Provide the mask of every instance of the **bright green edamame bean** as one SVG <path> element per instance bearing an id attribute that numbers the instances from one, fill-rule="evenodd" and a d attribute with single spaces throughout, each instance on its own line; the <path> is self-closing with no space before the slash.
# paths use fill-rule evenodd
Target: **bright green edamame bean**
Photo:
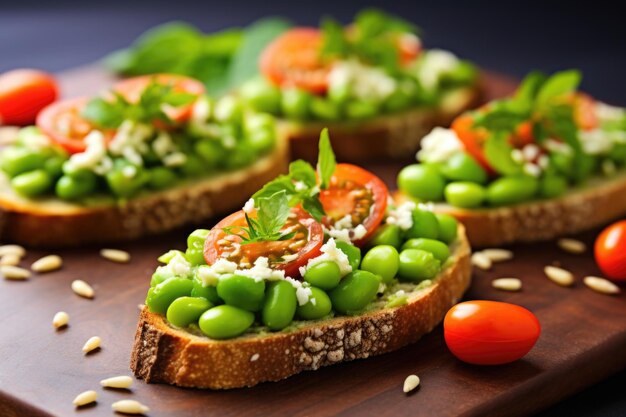
<path id="1" fill-rule="evenodd" d="M 406 234 L 407 238 L 419 238 L 421 237 L 433 239 L 437 239 L 439 234 L 439 227 L 437 219 L 433 213 L 427 210 L 416 208 L 418 209 L 413 210 L 412 215 L 413 224 L 411 228 L 407 230 Z"/>
<path id="2" fill-rule="evenodd" d="M 217 286 L 217 294 L 226 304 L 254 312 L 258 311 L 262 308 L 265 288 L 265 282 L 262 280 L 256 280 L 246 276 L 235 274 L 226 274 L 221 277 Z"/>
<path id="3" fill-rule="evenodd" d="M 180 170 L 184 176 L 193 178 L 204 174 L 209 171 L 212 167 L 207 165 L 202 158 L 199 157 L 199 156 L 187 154 L 186 157 L 185 162 L 180 166 Z"/>
<path id="4" fill-rule="evenodd" d="M 374 234 L 370 240 L 369 245 L 373 246 L 382 245 L 389 245 L 394 247 L 397 249 L 401 247 L 402 241 L 402 231 L 398 225 L 392 224 L 386 224 L 379 227 Z"/>
<path id="5" fill-rule="evenodd" d="M 170 278 L 174 277 L 174 274 L 169 269 L 160 267 L 156 269 L 151 278 L 150 284 L 151 288 Z"/>
<path id="6" fill-rule="evenodd" d="M 304 280 L 308 282 L 313 286 L 318 287 L 324 290 L 330 290 L 337 286 L 341 278 L 341 274 L 340 269 L 336 262 L 332 261 L 322 261 L 308 268 L 307 269 L 304 275 Z"/>
<path id="7" fill-rule="evenodd" d="M 305 91 L 296 89 L 288 89 L 282 91 L 282 97 L 281 106 L 283 114 L 288 118 L 302 120 L 308 118 L 310 111 L 309 112 L 312 97 L 311 94 Z"/>
<path id="8" fill-rule="evenodd" d="M 343 241 L 335 241 L 336 245 L 338 249 L 340 249 L 343 253 L 347 255 L 349 263 L 353 270 L 358 269 L 361 262 L 361 249 L 347 242 Z"/>
<path id="9" fill-rule="evenodd" d="M 55 192 L 58 197 L 65 200 L 75 200 L 86 196 L 94 191 L 97 186 L 97 179 L 95 173 L 88 171 L 81 171 L 71 175 L 64 175 L 60 177 L 55 186 Z"/>
<path id="10" fill-rule="evenodd" d="M 315 320 L 320 319 L 326 316 L 331 312 L 332 308 L 331 300 L 326 292 L 321 289 L 314 287 L 310 287 L 312 294 L 306 304 L 297 306 L 297 314 L 299 318 L 307 320 Z"/>
<path id="11" fill-rule="evenodd" d="M 193 284 L 191 280 L 184 278 L 170 278 L 149 289 L 146 300 L 146 304 L 152 313 L 165 314 L 170 304 L 177 298 L 190 295 L 193 287 Z"/>
<path id="12" fill-rule="evenodd" d="M 366 307 L 376 296 L 382 278 L 368 271 L 357 270 L 352 272 L 342 279 L 340 283 L 334 290 L 330 292 L 330 298 L 334 309 L 339 313 L 346 314 L 359 311 Z"/>
<path id="13" fill-rule="evenodd" d="M 57 156 L 50 158 L 46 160 L 44 164 L 44 168 L 52 178 L 59 178 L 63 173 L 63 165 L 67 159 Z"/>
<path id="14" fill-rule="evenodd" d="M 52 183 L 52 179 L 46 171 L 42 169 L 31 171 L 20 174 L 12 178 L 11 183 L 12 188 L 18 193 L 28 197 L 32 197 L 43 193 L 51 187 Z"/>
<path id="15" fill-rule="evenodd" d="M 395 247 L 388 245 L 378 245 L 369 250 L 365 255 L 361 264 L 361 269 L 382 277 L 383 283 L 388 284 L 392 282 L 398 271 L 399 265 L 399 254 Z"/>
<path id="16" fill-rule="evenodd" d="M 452 216 L 448 214 L 442 213 L 436 213 L 435 215 L 438 221 L 439 229 L 439 234 L 438 239 L 444 242 L 448 245 L 455 241 L 457 236 L 458 230 L 458 223 L 456 219 Z"/>
<path id="17" fill-rule="evenodd" d="M 536 194 L 538 187 L 538 180 L 529 176 L 509 176 L 500 178 L 491 183 L 487 190 L 487 199 L 490 205 L 494 206 L 498 206 L 515 204 L 530 200 Z"/>
<path id="18" fill-rule="evenodd" d="M 137 193 L 149 180 L 149 175 L 142 168 L 127 164 L 120 164 L 106 175 L 106 180 L 109 187 L 114 194 L 119 197 L 126 198 L 130 197 Z M 127 172 L 124 172 L 126 167 L 134 167 L 135 173 L 130 177 Z"/>
<path id="19" fill-rule="evenodd" d="M 430 279 L 436 276 L 440 269 L 440 262 L 432 253 L 418 249 L 407 249 L 400 252 L 400 264 L 398 274 L 401 279 L 412 281 L 420 281 L 426 279 Z"/>
<path id="20" fill-rule="evenodd" d="M 281 330 L 289 325 L 292 321 L 296 312 L 297 304 L 296 291 L 292 284 L 283 280 L 269 284 L 262 312 L 262 320 L 265 325 L 272 330 Z"/>
<path id="21" fill-rule="evenodd" d="M 427 165 L 417 164 L 409 165 L 402 169 L 398 175 L 397 181 L 399 189 L 412 197 L 425 201 L 442 201 L 443 195 L 445 184 L 445 179 L 435 167 Z"/>
<path id="22" fill-rule="evenodd" d="M 241 120 L 243 113 L 243 108 L 240 100 L 233 96 L 224 96 L 217 101 L 214 110 L 214 116 L 217 121 L 224 123 L 232 123 L 239 124 Z"/>
<path id="23" fill-rule="evenodd" d="M 168 168 L 158 166 L 160 167 L 155 167 L 149 170 L 149 185 L 152 189 L 159 190 L 165 189 L 170 187 L 175 184 L 178 178 L 175 172 Z"/>
<path id="24" fill-rule="evenodd" d="M 20 174 L 42 168 L 45 164 L 46 158 L 42 153 L 36 152 L 22 147 L 12 146 L 3 150 L 0 154 L 0 167 L 8 176 L 13 177 Z"/>
<path id="25" fill-rule="evenodd" d="M 409 108 L 413 103 L 413 99 L 414 97 L 411 91 L 407 91 L 407 89 L 399 88 L 387 98 L 384 104 L 384 108 L 386 112 L 392 113 L 400 111 Z"/>
<path id="26" fill-rule="evenodd" d="M 196 273 L 193 278 L 193 287 L 191 292 L 191 296 L 196 297 L 201 297 L 206 299 L 214 305 L 219 305 L 225 303 L 218 297 L 216 286 L 204 286 L 203 282 Z"/>
<path id="27" fill-rule="evenodd" d="M 243 333 L 251 326 L 254 321 L 254 314 L 248 311 L 228 305 L 221 305 L 212 308 L 203 313 L 199 319 L 199 326 L 202 332 L 209 337 L 215 339 L 228 339 L 238 336 Z"/>
<path id="28" fill-rule="evenodd" d="M 225 152 L 223 148 L 218 141 L 211 139 L 204 139 L 197 141 L 194 147 L 196 154 L 200 156 L 204 161 L 207 169 L 218 166 L 222 160 L 225 156 Z"/>
<path id="29" fill-rule="evenodd" d="M 202 314 L 213 306 L 207 299 L 203 298 L 185 296 L 175 299 L 168 307 L 166 315 L 168 321 L 174 325 L 183 328 L 188 326 L 192 323 L 197 322 Z"/>
<path id="30" fill-rule="evenodd" d="M 441 168 L 441 173 L 450 180 L 455 181 L 468 181 L 480 184 L 486 183 L 488 178 L 487 173 L 477 161 L 469 155 L 463 152 L 451 156 Z"/>
<path id="31" fill-rule="evenodd" d="M 341 115 L 341 110 L 340 106 L 336 103 L 330 100 L 325 99 L 320 97 L 313 97 L 310 104 L 310 110 L 312 115 L 316 118 L 321 120 L 332 121 L 340 119 Z"/>
<path id="32" fill-rule="evenodd" d="M 446 200 L 452 206 L 463 208 L 473 208 L 480 207 L 484 202 L 487 193 L 484 187 L 476 183 L 467 181 L 458 181 L 450 183 L 446 186 L 444 191 Z"/>
<path id="33" fill-rule="evenodd" d="M 281 93 L 279 89 L 268 82 L 262 77 L 258 77 L 247 81 L 239 88 L 239 95 L 246 104 L 258 111 L 276 114 L 280 111 Z"/>
<path id="34" fill-rule="evenodd" d="M 410 239 L 403 244 L 402 250 L 411 249 L 420 249 L 431 253 L 443 264 L 448 258 L 450 254 L 450 250 L 446 244 L 438 240 L 422 238 L 415 239 Z"/>
<path id="35" fill-rule="evenodd" d="M 542 197 L 549 198 L 554 198 L 558 197 L 562 195 L 566 192 L 568 188 L 568 184 L 567 179 L 561 176 L 557 175 L 547 175 L 540 180 L 539 188 L 539 192 Z"/>
<path id="36" fill-rule="evenodd" d="M 197 229 L 190 234 L 187 239 L 187 249 L 185 253 L 186 259 L 193 265 L 202 265 L 206 264 L 204 257 L 204 245 L 207 237 L 210 231 L 206 229 Z"/>
<path id="37" fill-rule="evenodd" d="M 264 153 L 268 151 L 274 147 L 275 141 L 275 135 L 273 130 L 267 129 L 260 129 L 256 131 L 249 134 L 248 135 L 245 142 L 250 148 L 253 152 Z"/>
<path id="38" fill-rule="evenodd" d="M 377 103 L 372 101 L 356 100 L 348 101 L 345 106 L 345 110 L 346 114 L 349 119 L 363 119 L 370 118 L 377 115 L 379 107 Z"/>

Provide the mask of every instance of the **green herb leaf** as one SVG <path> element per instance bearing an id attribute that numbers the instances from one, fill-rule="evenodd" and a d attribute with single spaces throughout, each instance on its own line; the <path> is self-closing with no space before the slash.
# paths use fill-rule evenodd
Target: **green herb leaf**
<path id="1" fill-rule="evenodd" d="M 483 113 L 478 113 L 474 122 L 474 126 L 479 127 L 483 127 L 491 131 L 507 131 L 511 132 L 515 130 L 519 124 L 528 119 L 530 115 L 529 111 L 523 111 L 523 109 L 518 109 L 513 106 L 507 105 L 511 103 L 505 101 L 498 103 L 494 103 L 493 107 L 490 111 Z"/>
<path id="2" fill-rule="evenodd" d="M 121 124 L 124 119 L 125 113 L 125 109 L 123 105 L 120 105 L 118 101 L 111 102 L 103 99 L 104 98 L 94 98 L 87 103 L 86 107 L 82 111 L 81 116 L 99 126 L 105 128 L 116 128 Z"/>
<path id="3" fill-rule="evenodd" d="M 324 128 L 321 133 L 319 143 L 319 152 L 317 168 L 320 181 L 320 188 L 325 190 L 329 186 L 331 177 L 334 173 L 336 166 L 336 159 L 332 149 L 328 132 L 328 128 Z"/>
<path id="4" fill-rule="evenodd" d="M 310 164 L 302 160 L 296 160 L 290 164 L 289 169 L 289 174 L 292 179 L 300 182 L 310 188 L 315 187 L 317 182 L 315 170 L 313 168 Z"/>
<path id="5" fill-rule="evenodd" d="M 272 236 L 280 231 L 287 219 L 290 211 L 289 200 L 286 190 L 282 190 L 269 197 L 265 197 L 259 198 L 258 202 L 255 200 L 257 208 L 257 219 L 261 233 L 267 236 Z"/>
<path id="6" fill-rule="evenodd" d="M 320 222 L 326 214 L 321 203 L 318 193 L 314 196 L 308 197 L 302 199 L 302 208 L 313 217 L 316 221 Z"/>
<path id="7" fill-rule="evenodd" d="M 541 86 L 537 94 L 536 102 L 539 107 L 547 105 L 556 98 L 563 96 L 576 90 L 580 83 L 581 79 L 581 73 L 577 70 L 569 70 L 556 73 L 547 79 Z"/>
<path id="8" fill-rule="evenodd" d="M 526 107 L 529 112 L 533 105 L 538 92 L 545 81 L 547 76 L 541 72 L 537 71 L 533 71 L 526 76 L 516 91 L 513 100 Z"/>
<path id="9" fill-rule="evenodd" d="M 505 175 L 512 175 L 522 172 L 522 166 L 512 159 L 511 151 L 514 150 L 508 142 L 508 133 L 501 131 L 498 132 L 494 132 L 486 141 L 484 150 L 486 159 L 491 167 L 495 169 L 499 173 Z"/>

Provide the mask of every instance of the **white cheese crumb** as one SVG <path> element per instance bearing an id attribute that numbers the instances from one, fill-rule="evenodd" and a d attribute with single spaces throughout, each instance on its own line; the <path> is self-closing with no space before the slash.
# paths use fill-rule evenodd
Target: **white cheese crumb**
<path id="1" fill-rule="evenodd" d="M 237 270 L 236 273 L 246 276 L 250 277 L 258 281 L 263 280 L 268 280 L 273 281 L 278 280 L 285 279 L 285 272 L 282 270 L 275 270 L 269 267 L 269 259 L 266 257 L 260 257 L 256 259 L 252 268 L 246 269 Z"/>
<path id="2" fill-rule="evenodd" d="M 353 227 L 352 223 L 352 219 L 350 215 L 345 215 L 344 217 L 339 220 L 335 222 L 333 226 L 337 229 L 341 230 L 342 229 L 350 229 Z"/>
<path id="3" fill-rule="evenodd" d="M 192 121 L 200 123 L 204 122 L 208 120 L 211 114 L 211 102 L 209 98 L 205 96 L 200 96 L 193 105 L 191 117 Z"/>
<path id="4" fill-rule="evenodd" d="M 86 145 L 86 148 L 84 152 L 73 154 L 66 163 L 71 170 L 77 170 L 82 169 L 93 170 L 106 156 L 106 147 L 104 135 L 100 131 L 94 130 L 87 135 L 84 140 Z"/>
<path id="5" fill-rule="evenodd" d="M 551 138 L 548 138 L 544 143 L 545 148 L 553 152 L 561 153 L 566 155 L 570 155 L 574 152 L 571 147 L 565 143 Z"/>
<path id="6" fill-rule="evenodd" d="M 581 129 L 578 134 L 584 153 L 592 155 L 604 154 L 610 152 L 613 147 L 613 141 L 610 134 L 601 129 L 595 129 L 587 131 Z"/>
<path id="7" fill-rule="evenodd" d="M 312 296 L 312 289 L 306 286 L 301 282 L 289 277 L 286 277 L 285 280 L 291 283 L 296 290 L 296 296 L 299 306 L 302 306 L 308 303 Z"/>
<path id="8" fill-rule="evenodd" d="M 350 234 L 350 230 L 348 229 L 337 229 L 333 227 L 329 229 L 324 228 L 327 233 L 333 238 L 337 240 L 342 241 L 349 243 L 351 243 Z"/>
<path id="9" fill-rule="evenodd" d="M 342 276 L 346 275 L 352 271 L 352 268 L 349 262 L 348 256 L 336 246 L 335 240 L 331 237 L 321 248 L 322 255 L 309 260 L 306 266 L 298 269 L 303 277 L 307 269 L 321 262 L 330 260 L 336 262 L 339 267 Z"/>
<path id="10" fill-rule="evenodd" d="M 164 166 L 169 167 L 175 167 L 183 165 L 186 162 L 187 158 L 185 154 L 181 152 L 175 152 L 167 155 L 162 159 Z"/>
<path id="11" fill-rule="evenodd" d="M 363 238 L 367 233 L 367 230 L 361 223 L 354 228 L 353 240 L 359 240 Z"/>
<path id="12" fill-rule="evenodd" d="M 412 212 L 416 209 L 417 205 L 411 201 L 407 201 L 399 206 L 395 209 L 390 210 L 387 216 L 386 221 L 387 224 L 395 224 L 403 230 L 409 230 L 413 225 Z"/>
<path id="13" fill-rule="evenodd" d="M 167 267 L 174 275 L 179 276 L 187 276 L 191 271 L 191 265 L 184 256 L 180 253 L 176 253 L 174 257 L 170 261 L 167 265 Z"/>
<path id="14" fill-rule="evenodd" d="M 302 191 L 308 188 L 306 184 L 304 182 L 300 181 L 296 181 L 294 184 L 295 190 L 298 191 Z"/>
<path id="15" fill-rule="evenodd" d="M 434 163 L 446 161 L 455 154 L 463 151 L 463 145 L 455 132 L 451 129 L 447 129 L 439 127 L 435 127 L 430 133 L 424 136 L 421 142 L 421 150 L 417 152 L 416 157 L 418 161 Z"/>
<path id="16" fill-rule="evenodd" d="M 247 214 L 249 214 L 254 210 L 255 206 L 255 202 L 253 198 L 250 198 L 245 204 L 243 207 L 243 211 Z"/>
<path id="17" fill-rule="evenodd" d="M 215 272 L 219 274 L 234 273 L 237 269 L 237 264 L 235 263 L 222 258 L 221 258 L 217 260 L 211 265 L 211 267 Z"/>
<path id="18" fill-rule="evenodd" d="M 626 111 L 622 108 L 609 105 L 605 103 L 600 102 L 596 102 L 595 111 L 598 118 L 602 121 L 619 121 L 626 117 Z"/>
<path id="19" fill-rule="evenodd" d="M 421 64 L 419 68 L 417 76 L 423 87 L 430 90 L 433 90 L 437 87 L 442 76 L 453 71 L 459 65 L 459 60 L 455 55 L 448 51 L 437 49 L 432 49 L 424 53 Z"/>
<path id="20" fill-rule="evenodd" d="M 537 165 L 530 163 L 525 163 L 523 167 L 523 171 L 528 175 L 535 177 L 539 177 L 541 174 L 541 168 Z"/>
<path id="21" fill-rule="evenodd" d="M 328 76 L 329 86 L 330 91 L 342 89 L 347 86 L 351 87 L 351 93 L 353 97 L 360 99 L 371 99 L 384 100 L 392 94 L 396 89 L 396 81 L 381 69 L 365 65 L 357 60 L 350 60 L 346 61 L 340 61 L 334 64 Z"/>

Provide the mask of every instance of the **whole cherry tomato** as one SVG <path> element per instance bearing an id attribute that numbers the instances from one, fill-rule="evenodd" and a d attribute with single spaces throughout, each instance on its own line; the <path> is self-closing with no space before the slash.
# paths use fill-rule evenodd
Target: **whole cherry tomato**
<path id="1" fill-rule="evenodd" d="M 25 125 L 32 124 L 40 110 L 57 99 L 58 95 L 58 87 L 54 78 L 50 75 L 41 71 L 30 69 L 19 69 L 6 72 L 0 76 L 0 124 L 13 125 Z"/>
<path id="2" fill-rule="evenodd" d="M 626 281 L 626 220 L 622 220 L 609 226 L 600 233 L 595 242 L 595 258 L 598 265 L 602 271 L 608 278 L 619 281 Z"/>

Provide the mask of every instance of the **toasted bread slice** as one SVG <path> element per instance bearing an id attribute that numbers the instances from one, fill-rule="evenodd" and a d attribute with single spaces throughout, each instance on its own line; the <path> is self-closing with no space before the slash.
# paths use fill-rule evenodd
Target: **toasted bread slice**
<path id="1" fill-rule="evenodd" d="M 131 368 L 135 374 L 147 382 L 166 383 L 187 387 L 225 389 L 252 386 L 265 381 L 277 381 L 306 370 L 313 370 L 340 362 L 364 358 L 396 350 L 419 339 L 440 323 L 448 309 L 458 301 L 469 286 L 471 274 L 470 251 L 463 227 L 459 225 L 459 238 L 451 249 L 451 255 L 443 270 L 430 286 L 422 288 L 413 284 L 397 284 L 398 288 L 404 289 L 408 296 L 407 304 L 392 308 L 384 308 L 384 301 L 378 302 L 377 309 L 355 316 L 344 316 L 316 321 L 295 322 L 286 330 L 273 333 L 247 333 L 235 339 L 220 341 L 173 327 L 160 315 L 152 313 L 144 306 L 140 316 L 131 358 Z"/>
<path id="2" fill-rule="evenodd" d="M 386 159 L 408 159 L 413 158 L 422 138 L 436 126 L 448 126 L 457 115 L 479 104 L 481 100 L 481 89 L 477 86 L 455 89 L 445 96 L 438 108 L 414 108 L 396 114 L 384 115 L 365 121 L 358 120 L 331 122 L 301 122 L 282 120 L 278 123 L 291 142 L 292 159 L 300 158 L 312 162 L 317 159 L 319 134 L 324 127 L 328 127 L 333 137 L 333 148 L 338 160 L 349 162 L 357 162 Z"/>
<path id="3" fill-rule="evenodd" d="M 183 225 L 201 223 L 214 216 L 226 213 L 242 206 L 247 199 L 267 182 L 286 171 L 288 162 L 288 142 L 280 135 L 275 149 L 246 168 L 236 171 L 223 173 L 207 178 L 187 181 L 171 189 L 146 193 L 123 203 L 117 202 L 110 198 L 103 198 L 84 205 L 70 203 L 54 198 L 27 199 L 19 195 L 11 188 L 7 177 L 0 173 L 0 240 L 14 242 L 36 247 L 62 247 L 130 240 L 143 236 L 164 232 Z"/>

